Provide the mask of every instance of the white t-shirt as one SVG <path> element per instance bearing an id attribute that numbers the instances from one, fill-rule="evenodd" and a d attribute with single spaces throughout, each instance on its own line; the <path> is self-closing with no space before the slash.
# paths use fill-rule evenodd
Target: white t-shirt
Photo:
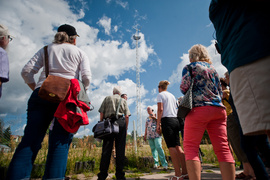
<path id="1" fill-rule="evenodd" d="M 90 82 L 91 76 L 90 63 L 88 58 L 86 54 L 80 49 L 74 45 L 67 43 L 59 44 L 53 43 L 48 46 L 48 54 L 49 74 L 69 79 L 75 79 L 73 78 L 79 79 L 79 75 L 81 75 L 82 81 L 86 89 L 88 89 Z M 23 68 L 21 74 L 26 84 L 27 83 L 35 83 L 34 76 L 40 69 L 40 68 L 44 67 L 45 60 L 44 55 L 44 50 L 42 47 L 28 62 Z M 40 87 L 46 78 L 45 72 L 45 68 L 43 68 L 38 81 L 35 88 Z"/>
<path id="2" fill-rule="evenodd" d="M 162 117 L 177 117 L 177 102 L 175 97 L 174 96 L 174 95 L 167 91 L 164 91 L 160 92 L 157 96 L 157 103 L 163 103 L 163 112 Z"/>

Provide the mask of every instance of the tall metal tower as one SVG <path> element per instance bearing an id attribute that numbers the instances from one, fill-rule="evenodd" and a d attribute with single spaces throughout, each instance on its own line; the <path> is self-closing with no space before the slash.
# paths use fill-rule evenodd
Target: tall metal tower
<path id="1" fill-rule="evenodd" d="M 142 125 L 141 108 L 141 102 L 140 85 L 140 60 L 138 50 L 138 41 L 141 37 L 138 34 L 139 29 L 136 29 L 136 33 L 133 37 L 136 42 L 136 96 L 137 94 L 136 98 L 137 114 L 137 131 L 141 131 L 137 133 L 139 134 L 140 137 L 142 134 Z"/>

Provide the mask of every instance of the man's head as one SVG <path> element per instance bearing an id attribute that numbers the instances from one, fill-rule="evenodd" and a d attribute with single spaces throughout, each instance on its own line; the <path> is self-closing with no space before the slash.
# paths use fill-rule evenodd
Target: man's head
<path id="1" fill-rule="evenodd" d="M 1 24 L 0 25 L 0 47 L 3 47 L 1 48 L 6 49 L 9 43 L 12 39 L 11 35 L 10 35 L 7 27 Z"/>
<path id="2" fill-rule="evenodd" d="M 228 86 L 230 84 L 229 73 L 227 72 L 229 71 L 225 72 L 224 76 L 225 74 L 225 81 L 227 84 Z"/>
<path id="3" fill-rule="evenodd" d="M 115 86 L 113 89 L 113 94 L 117 94 L 121 95 L 121 87 L 119 86 Z"/>
<path id="4" fill-rule="evenodd" d="M 225 78 L 220 78 L 220 82 L 222 87 L 222 90 L 226 89 L 228 85 L 225 80 Z"/>
<path id="5" fill-rule="evenodd" d="M 152 114 L 153 114 L 154 110 L 153 111 L 152 107 L 148 106 L 147 109 L 147 111 L 149 115 Z"/>
<path id="6" fill-rule="evenodd" d="M 121 97 L 122 98 L 126 100 L 127 100 L 127 94 L 122 94 Z"/>

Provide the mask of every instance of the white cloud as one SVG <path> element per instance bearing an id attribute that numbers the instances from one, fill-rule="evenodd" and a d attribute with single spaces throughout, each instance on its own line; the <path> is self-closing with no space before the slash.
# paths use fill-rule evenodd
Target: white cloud
<path id="1" fill-rule="evenodd" d="M 118 30 L 118 26 L 116 26 L 118 25 L 114 26 L 114 32 L 117 32 Z"/>
<path id="2" fill-rule="evenodd" d="M 152 95 L 157 94 L 157 89 L 155 88 L 153 89 L 152 89 L 151 93 Z"/>
<path id="3" fill-rule="evenodd" d="M 127 1 L 119 0 L 106 0 L 106 3 L 110 4 L 111 2 L 115 2 L 116 4 L 121 6 L 122 8 L 127 9 L 128 9 L 128 5 L 129 5 Z"/>
<path id="4" fill-rule="evenodd" d="M 205 26 L 208 28 L 212 26 L 212 22 L 207 25 Z"/>
<path id="5" fill-rule="evenodd" d="M 128 7 L 128 2 L 127 1 L 123 2 L 122 0 L 116 0 L 116 4 L 117 4 L 121 6 L 125 9 L 129 8 Z"/>
<path id="6" fill-rule="evenodd" d="M 91 132 L 92 134 L 92 129 L 91 131 L 88 127 L 87 129 L 86 126 L 81 126 L 79 130 L 79 131 L 73 136 L 78 138 L 79 137 L 88 136 Z"/>
<path id="7" fill-rule="evenodd" d="M 104 15 L 97 23 L 99 25 L 103 27 L 105 31 L 106 36 L 107 35 L 110 35 L 111 31 L 111 18 L 108 18 L 108 17 Z"/>
<path id="8" fill-rule="evenodd" d="M 106 0 L 106 3 L 109 3 L 113 0 Z"/>
<path id="9" fill-rule="evenodd" d="M 14 131 L 13 134 L 20 135 L 22 135 L 26 126 L 26 124 L 24 124 L 24 125 Z"/>
<path id="10" fill-rule="evenodd" d="M 221 59 L 220 54 L 218 54 L 215 48 L 214 41 L 211 41 L 211 45 L 207 47 L 207 49 L 211 57 L 211 58 L 213 65 L 218 73 L 220 77 L 224 77 L 224 73 L 227 71 L 225 67 L 221 64 Z M 188 53 L 184 54 L 180 57 L 181 60 L 177 67 L 173 72 L 169 79 L 170 82 L 173 83 L 177 83 L 179 84 L 181 80 L 182 76 L 182 71 L 184 67 L 185 66 L 190 63 L 188 55 Z"/>

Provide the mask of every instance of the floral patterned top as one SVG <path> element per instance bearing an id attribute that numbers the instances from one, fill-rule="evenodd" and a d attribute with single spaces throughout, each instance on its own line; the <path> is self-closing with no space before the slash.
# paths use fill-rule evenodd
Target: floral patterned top
<path id="1" fill-rule="evenodd" d="M 157 133 L 156 129 L 157 125 L 157 121 L 158 120 L 154 119 L 147 117 L 145 126 L 147 129 L 147 139 L 152 139 L 160 137 L 161 136 Z"/>
<path id="2" fill-rule="evenodd" d="M 219 76 L 214 67 L 210 64 L 206 62 L 191 62 L 190 65 L 192 69 L 192 78 L 194 78 L 193 95 L 193 107 L 208 106 L 219 106 L 225 108 L 225 107 L 222 103 L 222 91 L 221 84 L 219 78 Z M 188 65 L 186 65 L 183 70 L 182 75 L 182 81 L 180 87 L 181 92 L 184 94 L 187 92 L 191 84 L 191 76 L 189 70 Z"/>

